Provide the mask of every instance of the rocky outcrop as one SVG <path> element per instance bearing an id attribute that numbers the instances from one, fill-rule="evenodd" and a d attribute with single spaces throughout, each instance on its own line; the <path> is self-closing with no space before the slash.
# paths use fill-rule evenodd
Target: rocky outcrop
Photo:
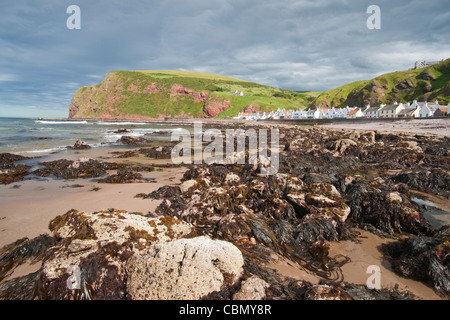
<path id="1" fill-rule="evenodd" d="M 47 250 L 42 267 L 41 276 L 38 287 L 38 297 L 42 299 L 125 299 L 127 290 L 126 283 L 127 276 L 125 267 L 128 260 L 136 253 L 158 243 L 165 243 L 190 235 L 193 228 L 188 224 L 170 217 L 151 218 L 118 210 L 108 210 L 92 213 L 88 213 L 72 210 L 63 215 L 58 217 L 51 221 L 49 227 L 59 244 Z"/>
<path id="2" fill-rule="evenodd" d="M 215 98 L 209 98 L 205 104 L 205 106 L 203 110 L 206 117 L 209 118 L 214 118 L 222 112 L 229 108 L 230 106 L 230 101 L 224 100 L 219 99 L 218 97 L 213 97 Z"/>
<path id="3" fill-rule="evenodd" d="M 128 278 L 127 285 L 127 290 L 131 298 L 135 300 L 148 299 L 155 300 L 163 300 L 198 299 L 213 292 L 235 284 L 243 274 L 243 257 L 238 248 L 228 242 L 211 239 L 207 237 L 198 237 L 191 239 L 182 239 L 163 244 L 156 244 L 144 252 L 137 254 L 129 261 L 127 269 Z"/>
<path id="4" fill-rule="evenodd" d="M 72 148 L 76 150 L 90 149 L 91 147 L 85 142 L 81 140 L 77 140 Z"/>
<path id="5" fill-rule="evenodd" d="M 18 164 L 14 163 L 31 158 L 9 153 L 0 153 L 0 184 L 8 184 L 19 181 L 23 180 L 26 176 L 30 174 L 29 170 L 32 166 L 22 164 Z"/>
<path id="6" fill-rule="evenodd" d="M 116 141 L 127 145 L 135 145 L 144 144 L 150 142 L 150 140 L 140 137 L 131 136 L 123 135 L 125 136 L 121 136 L 121 138 Z"/>
<path id="7" fill-rule="evenodd" d="M 266 290 L 270 285 L 265 281 L 256 276 L 252 276 L 241 284 L 240 290 L 236 292 L 233 296 L 233 300 L 263 300 L 266 296 Z"/>

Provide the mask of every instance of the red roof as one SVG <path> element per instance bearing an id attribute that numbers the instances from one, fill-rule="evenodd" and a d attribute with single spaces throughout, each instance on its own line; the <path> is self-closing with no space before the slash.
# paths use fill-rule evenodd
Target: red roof
<path id="1" fill-rule="evenodd" d="M 356 114 L 359 110 L 357 109 L 358 110 L 353 110 L 348 113 L 348 115 Z"/>

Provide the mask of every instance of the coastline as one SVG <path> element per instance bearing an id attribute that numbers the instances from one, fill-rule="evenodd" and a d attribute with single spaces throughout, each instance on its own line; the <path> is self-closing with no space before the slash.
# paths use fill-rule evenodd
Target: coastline
<path id="1" fill-rule="evenodd" d="M 157 170 L 143 173 L 143 177 L 155 179 L 157 181 L 113 184 L 98 183 L 91 179 L 73 179 L 69 180 L 49 178 L 18 181 L 7 185 L 0 185 L 3 212 L 0 217 L 0 248 L 24 237 L 31 239 L 45 233 L 50 233 L 48 229 L 50 221 L 72 209 L 87 212 L 106 210 L 111 208 L 155 216 L 155 210 L 164 200 L 136 198 L 136 194 L 153 192 L 164 186 L 179 186 L 187 167 L 171 167 L 171 159 L 150 159 L 140 156 L 121 159 L 112 154 L 115 146 L 109 148 L 101 149 L 80 150 L 67 158 L 75 160 L 83 158 L 92 158 L 100 161 L 136 165 L 158 165 Z M 350 257 L 350 262 L 342 266 L 343 280 L 351 283 L 364 285 L 367 278 L 365 266 L 375 264 L 383 266 L 383 288 L 392 289 L 395 284 L 399 284 L 401 290 L 409 289 L 418 299 L 444 299 L 428 285 L 421 282 L 402 278 L 395 274 L 379 250 L 380 245 L 391 243 L 397 239 L 381 237 L 360 229 L 360 242 L 349 240 L 327 242 L 330 246 L 330 255 L 344 255 Z M 320 283 L 320 278 L 280 256 L 268 264 L 268 268 L 274 270 L 282 279 L 291 278 L 316 284 Z M 373 127 L 357 128 L 337 127 L 333 124 L 320 126 L 322 133 L 333 134 L 340 131 L 349 134 L 356 132 L 364 133 L 370 130 L 378 130 L 382 132 L 391 132 L 389 127 L 377 128 Z M 258 121 L 254 123 L 232 120 L 207 121 L 205 127 L 218 125 L 223 128 L 233 124 L 244 125 L 248 127 L 266 127 L 268 123 Z M 18 276 L 39 270 L 38 265 L 29 265 L 25 263 L 0 282 L 1 284 Z M 276 122 L 276 127 L 289 131 L 290 129 L 301 130 L 296 126 L 288 123 Z M 408 136 L 419 133 L 413 124 L 407 131 L 401 131 Z M 443 208 L 449 208 L 449 201 L 441 197 Z M 317 126 L 300 128 L 310 134 L 310 130 L 316 130 Z M 51 160 L 59 159 L 62 155 L 58 153 L 51 155 Z M 122 147 L 116 151 L 126 152 Z M 447 134 L 436 134 L 436 136 L 447 136 Z M 136 151 L 136 146 L 128 149 Z M 427 133 L 431 137 L 435 135 Z M 157 141 L 152 145 L 158 145 Z"/>

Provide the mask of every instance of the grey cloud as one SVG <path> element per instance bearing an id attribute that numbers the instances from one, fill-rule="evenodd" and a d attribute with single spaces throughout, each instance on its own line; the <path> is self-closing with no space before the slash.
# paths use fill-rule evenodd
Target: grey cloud
<path id="1" fill-rule="evenodd" d="M 410 68 L 416 60 L 438 60 L 450 57 L 450 37 L 449 12 L 445 10 L 446 0 L 418 1 L 376 1 L 381 8 L 382 30 L 370 30 L 366 29 L 367 9 L 374 1 L 346 0 L 195 0 L 135 1 L 102 0 L 98 1 L 74 0 L 69 3 L 55 0 L 23 1 L 3 0 L 0 15 L 0 113 L 11 106 L 35 106 L 54 110 L 58 114 L 67 109 L 76 87 L 100 82 L 106 73 L 113 70 L 178 69 L 218 73 L 264 84 L 295 90 L 327 90 L 352 81 L 372 78 L 382 73 Z M 70 3 L 81 7 L 82 30 L 68 30 L 65 25 L 68 15 L 65 10 Z"/>

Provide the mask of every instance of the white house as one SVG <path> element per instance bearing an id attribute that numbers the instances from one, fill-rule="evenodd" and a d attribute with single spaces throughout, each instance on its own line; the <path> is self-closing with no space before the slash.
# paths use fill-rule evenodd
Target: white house
<path id="1" fill-rule="evenodd" d="M 437 103 L 429 103 L 425 102 L 420 109 L 419 113 L 419 117 L 423 118 L 432 117 L 434 114 L 439 108 L 440 107 L 437 101 L 435 102 Z M 421 104 L 420 102 L 419 104 Z"/>
<path id="2" fill-rule="evenodd" d="M 348 112 L 347 117 L 349 119 L 353 119 L 357 118 L 364 117 L 364 114 L 361 109 L 357 108 L 359 109 L 351 110 L 352 111 Z"/>
<path id="3" fill-rule="evenodd" d="M 393 105 L 387 105 L 382 108 L 379 112 L 379 117 L 390 118 L 397 118 L 400 111 L 403 111 L 401 110 L 405 109 L 405 105 L 402 103 L 398 104 L 396 101 Z"/>
<path id="4" fill-rule="evenodd" d="M 403 117 L 409 118 L 413 118 L 420 117 L 420 115 L 419 113 L 421 108 L 419 106 L 411 107 L 413 106 L 408 106 L 399 112 L 397 116 L 400 118 Z"/>
<path id="5" fill-rule="evenodd" d="M 320 117 L 320 110 L 318 109 L 311 109 L 309 110 L 308 110 L 307 114 L 307 118 L 310 119 L 319 119 Z"/>
<path id="6" fill-rule="evenodd" d="M 346 114 L 344 113 L 344 109 L 339 107 L 335 109 L 333 108 L 335 112 L 334 114 L 334 118 L 346 118 Z"/>
<path id="7" fill-rule="evenodd" d="M 371 118 L 379 118 L 379 114 L 381 110 L 382 110 L 385 105 L 383 104 L 379 107 L 371 107 L 365 110 L 364 113 L 366 117 Z"/>

